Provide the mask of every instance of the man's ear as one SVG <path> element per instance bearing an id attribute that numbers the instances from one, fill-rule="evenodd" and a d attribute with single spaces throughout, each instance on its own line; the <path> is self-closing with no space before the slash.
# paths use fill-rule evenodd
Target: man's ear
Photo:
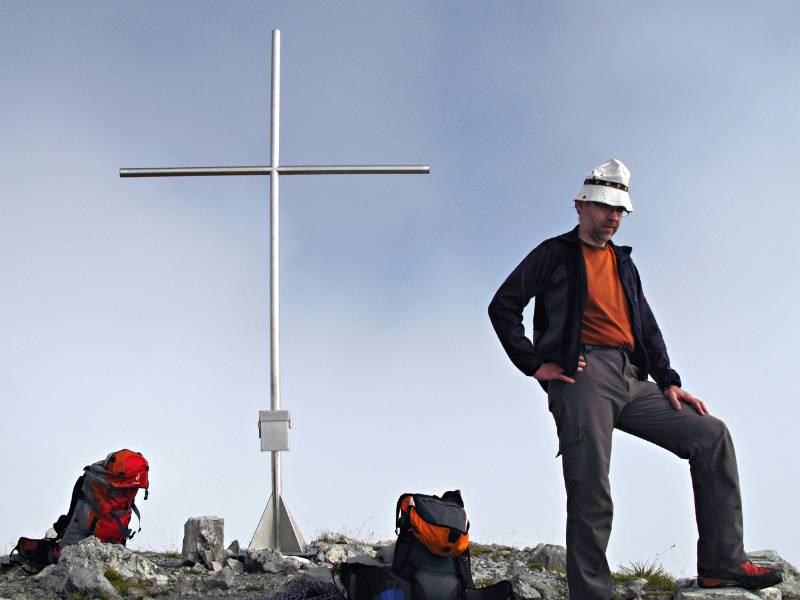
<path id="1" fill-rule="evenodd" d="M 575 208 L 578 215 L 580 215 L 583 207 L 582 205 L 583 205 L 582 201 L 575 199 L 574 202 Z"/>

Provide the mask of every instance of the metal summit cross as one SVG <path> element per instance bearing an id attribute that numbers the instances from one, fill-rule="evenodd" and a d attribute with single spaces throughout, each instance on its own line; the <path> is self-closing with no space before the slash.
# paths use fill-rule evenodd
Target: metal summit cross
<path id="1" fill-rule="evenodd" d="M 162 168 L 120 168 L 120 177 L 209 176 L 235 176 L 254 175 L 270 177 L 270 340 L 271 411 L 259 411 L 259 434 L 262 439 L 261 450 L 272 452 L 272 494 L 250 543 L 250 549 L 273 548 L 290 553 L 304 552 L 305 542 L 281 495 L 280 451 L 288 450 L 288 434 L 289 420 L 288 411 L 280 411 L 279 309 L 279 175 L 383 174 L 427 174 L 431 169 L 427 166 L 281 166 L 279 159 L 280 63 L 280 30 L 274 29 L 272 39 L 271 107 L 270 165 L 264 166 Z"/>

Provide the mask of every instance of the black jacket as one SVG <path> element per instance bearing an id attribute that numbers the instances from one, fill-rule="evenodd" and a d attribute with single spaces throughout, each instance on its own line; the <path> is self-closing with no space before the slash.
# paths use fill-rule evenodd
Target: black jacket
<path id="1" fill-rule="evenodd" d="M 587 293 L 586 271 L 576 226 L 572 231 L 547 240 L 534 249 L 514 270 L 500 287 L 489 305 L 489 316 L 503 347 L 515 366 L 528 376 L 532 376 L 544 362 L 556 362 L 568 376 L 575 373 L 581 348 L 581 324 Z M 644 296 L 638 271 L 630 257 L 631 247 L 617 246 L 608 241 L 615 254 L 620 277 L 628 304 L 635 345 L 631 358 L 632 363 L 638 367 L 640 380 L 645 380 L 649 373 L 659 386 L 681 385 L 680 377 L 671 367 L 663 338 L 653 314 Z M 523 324 L 523 308 L 536 296 L 533 323 L 533 342 L 526 337 Z M 546 382 L 541 386 L 547 390 Z"/>

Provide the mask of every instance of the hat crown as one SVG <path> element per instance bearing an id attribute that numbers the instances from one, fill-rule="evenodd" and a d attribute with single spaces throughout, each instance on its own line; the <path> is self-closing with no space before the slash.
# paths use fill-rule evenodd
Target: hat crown
<path id="1" fill-rule="evenodd" d="M 587 179 L 600 179 L 606 181 L 610 181 L 623 184 L 628 187 L 630 178 L 630 170 L 620 161 L 613 158 L 602 163 L 596 167 L 587 175 Z"/>
<path id="2" fill-rule="evenodd" d="M 630 213 L 634 210 L 628 193 L 630 176 L 630 170 L 620 161 L 613 158 L 600 164 L 588 173 L 576 198 L 580 201 L 595 202 L 623 208 Z"/>

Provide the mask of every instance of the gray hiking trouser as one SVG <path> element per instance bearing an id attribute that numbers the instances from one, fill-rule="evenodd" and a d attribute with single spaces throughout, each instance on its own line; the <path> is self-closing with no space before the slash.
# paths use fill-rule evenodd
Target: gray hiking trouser
<path id="1" fill-rule="evenodd" d="M 701 416 L 687 404 L 678 412 L 654 382 L 637 380 L 637 368 L 631 364 L 627 353 L 617 349 L 602 347 L 586 347 L 584 354 L 587 365 L 572 384 L 551 380 L 548 390 L 549 407 L 558 428 L 559 446 L 567 495 L 567 575 L 571 600 L 611 600 L 612 582 L 605 554 L 611 529 L 613 508 L 608 479 L 613 428 L 616 428 L 656 444 L 689 461 L 694 495 L 696 518 L 699 536 L 697 549 L 698 567 L 705 569 L 723 569 L 744 562 L 742 514 L 736 459 L 732 440 L 724 423 L 710 415 Z"/>

